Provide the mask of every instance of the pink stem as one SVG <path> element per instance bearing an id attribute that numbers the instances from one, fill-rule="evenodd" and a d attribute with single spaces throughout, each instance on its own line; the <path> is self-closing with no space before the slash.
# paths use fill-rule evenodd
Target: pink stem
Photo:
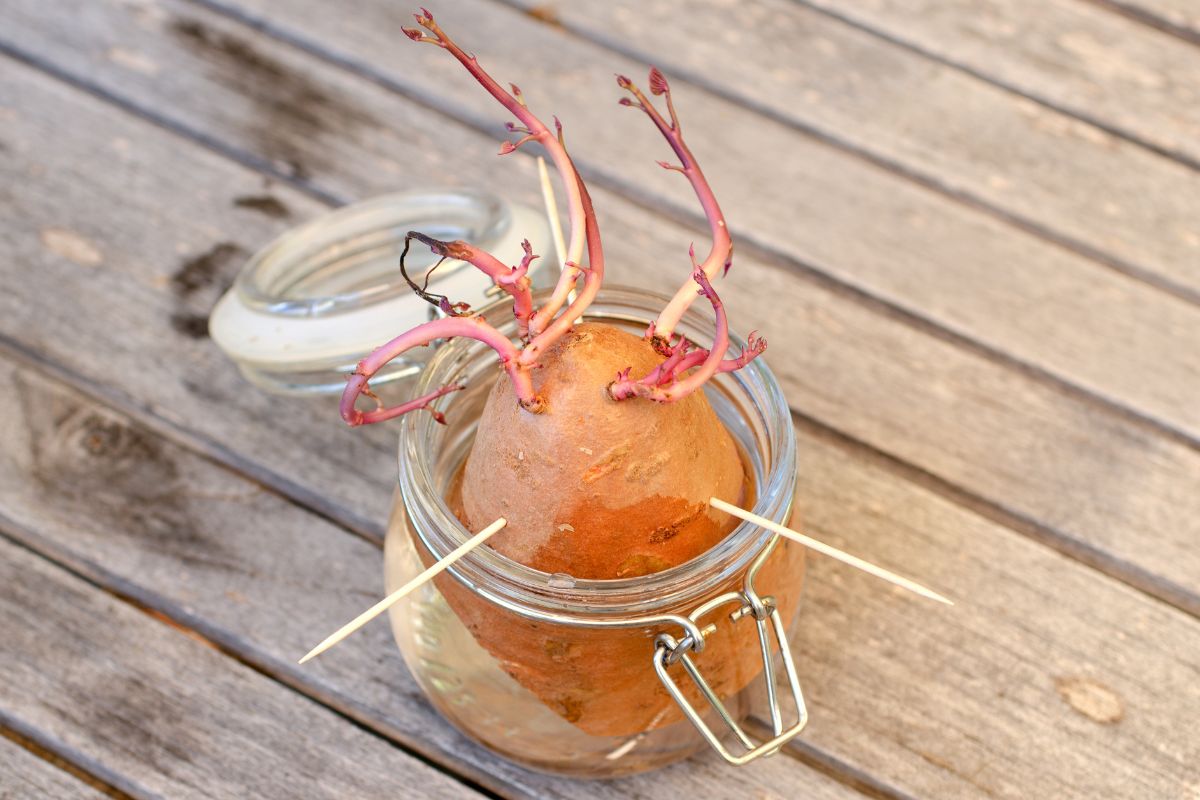
<path id="1" fill-rule="evenodd" d="M 639 383 L 659 386 L 670 383 L 689 370 L 706 361 L 710 355 L 710 350 L 700 349 L 691 352 L 674 363 L 669 359 L 644 378 Z M 726 373 L 740 369 L 766 350 L 767 342 L 752 332 L 745 348 L 738 357 L 721 360 L 715 373 Z"/>
<path id="2" fill-rule="evenodd" d="M 450 52 L 489 93 L 525 125 L 527 135 L 516 143 L 507 143 L 501 150 L 501 154 L 511 153 L 527 142 L 536 140 L 543 146 L 554 162 L 562 178 L 567 197 L 571 230 L 567 260 L 578 259 L 574 254 L 582 252 L 585 233 L 585 215 L 582 197 L 582 183 L 561 141 L 561 128 L 556 119 L 556 132 L 551 132 L 525 105 L 518 88 L 512 84 L 513 94 L 507 92 L 479 66 L 476 57 L 465 52 L 442 31 L 426 8 L 416 16 L 416 22 L 434 35 L 429 37 L 415 29 L 405 27 L 404 32 L 415 41 L 434 44 Z M 536 337 L 545 330 L 566 301 L 582 270 L 577 264 L 565 265 L 555 289 L 546 305 L 531 316 L 529 327 L 532 335 Z M 578 309 L 581 314 L 585 306 Z"/>
<path id="3" fill-rule="evenodd" d="M 688 353 L 691 347 L 691 342 L 681 335 L 678 343 L 670 349 L 668 357 L 653 370 L 638 382 L 653 385 L 658 385 L 672 380 L 678 369 L 678 366 Z"/>
<path id="4" fill-rule="evenodd" d="M 342 418 L 352 426 L 389 419 L 406 412 L 424 407 L 439 395 L 427 396 L 396 407 L 382 407 L 370 412 L 362 412 L 354 407 L 359 394 L 369 394 L 368 381 L 388 362 L 415 347 L 427 345 L 436 340 L 464 336 L 478 340 L 493 348 L 499 354 L 503 366 L 512 381 L 519 403 L 526 409 L 536 413 L 542 410 L 544 404 L 534 391 L 529 370 L 518 362 L 518 351 L 510 340 L 493 327 L 477 317 L 447 317 L 425 323 L 404 333 L 378 348 L 358 363 L 341 398 L 340 411 Z M 440 392 L 454 391 L 453 387 L 445 387 Z"/>
<path id="5" fill-rule="evenodd" d="M 651 91 L 654 95 L 666 95 L 670 121 L 665 120 L 639 88 L 624 76 L 617 76 L 618 85 L 632 93 L 637 102 L 622 97 L 621 104 L 640 107 L 653 121 L 681 161 L 681 167 L 659 161 L 662 167 L 682 172 L 691 184 L 704 210 L 713 240 L 712 247 L 701 267 L 709 280 L 715 280 L 720 270 L 728 270 L 732 256 L 732 241 L 726 222 L 710 186 L 690 150 L 684 141 L 667 82 L 659 70 L 652 68 L 649 76 Z M 659 342 L 670 339 L 675 327 L 697 295 L 689 281 L 683 285 L 660 314 L 651 335 Z"/>
<path id="6" fill-rule="evenodd" d="M 693 274 L 693 280 L 700 285 L 700 293 L 710 300 L 716 316 L 716 326 L 713 345 L 697 368 L 685 378 L 676 381 L 665 387 L 628 379 L 628 370 L 623 371 L 607 388 L 612 399 L 619 400 L 642 397 L 659 402 L 673 402 L 683 398 L 700 388 L 720 369 L 724 355 L 729 345 L 727 317 L 722 302 L 710 283 L 704 270 L 697 267 Z M 681 365 L 691 359 L 685 356 L 674 369 L 676 375 L 681 373 Z"/>
<path id="7" fill-rule="evenodd" d="M 585 273 L 584 285 L 566 311 L 551 322 L 549 326 L 531 341 L 520 355 L 520 363 L 527 368 L 532 367 L 543 352 L 555 341 L 565 334 L 590 305 L 600 290 L 604 273 L 604 255 L 593 204 L 588 191 L 581 179 L 577 178 L 583 207 L 589 267 Z"/>
<path id="8" fill-rule="evenodd" d="M 437 255 L 467 262 L 478 268 L 492 279 L 494 284 L 506 292 L 513 298 L 514 314 L 518 324 L 518 332 L 521 339 L 526 340 L 529 334 L 529 321 L 533 311 L 532 303 L 531 282 L 527 275 L 530 264 L 537 256 L 533 255 L 530 243 L 526 239 L 521 243 L 525 254 L 518 267 L 509 267 L 489 253 L 466 242 L 459 240 L 448 242 L 440 241 L 416 232 L 409 232 L 408 237 L 417 239 L 427 245 Z"/>
<path id="9" fill-rule="evenodd" d="M 431 407 L 431 403 L 438 398 L 447 394 L 464 389 L 464 385 L 451 385 L 445 386 L 426 395 L 396 406 L 388 407 L 381 407 L 369 412 L 364 412 L 352 408 L 352 413 L 359 422 L 350 422 L 351 425 L 375 423 L 385 421 L 415 410 L 425 409 L 430 411 L 439 424 L 447 424 L 444 415 Z M 366 379 L 356 375 L 351 380 L 362 380 L 361 392 L 365 394 L 369 391 L 365 385 Z"/>

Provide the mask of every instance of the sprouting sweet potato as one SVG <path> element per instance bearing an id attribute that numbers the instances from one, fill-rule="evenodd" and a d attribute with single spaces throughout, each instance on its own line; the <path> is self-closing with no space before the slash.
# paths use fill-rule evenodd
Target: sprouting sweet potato
<path id="1" fill-rule="evenodd" d="M 465 469 L 462 500 L 469 527 L 479 530 L 502 515 L 509 526 L 490 541 L 493 547 L 516 561 L 546 572 L 596 579 L 632 577 L 683 563 L 716 545 L 732 527 L 731 517 L 708 506 L 713 495 L 737 504 L 744 501 L 744 471 L 735 445 L 701 392 L 674 403 L 614 402 L 604 389 L 614 373 L 627 366 L 647 372 L 662 360 L 648 342 L 612 326 L 585 322 L 551 346 L 534 378 L 534 387 L 547 408 L 535 416 L 518 407 L 510 382 L 498 380 L 487 402 Z"/>
<path id="2" fill-rule="evenodd" d="M 528 143 L 539 143 L 551 157 L 563 180 L 571 226 L 567 257 L 559 280 L 548 302 L 534 310 L 527 270 L 535 257 L 527 241 L 523 261 L 511 268 L 492 255 L 463 241 L 443 242 L 414 231 L 407 234 L 405 250 L 413 238 L 427 245 L 438 256 L 466 261 L 487 274 L 498 288 L 511 295 L 520 345 L 469 311 L 469 306 L 426 291 L 409 280 L 418 294 L 438 307 L 445 316 L 418 326 L 381 346 L 361 361 L 350 378 L 341 403 L 341 416 L 351 425 L 382 421 L 416 409 L 431 409 L 433 400 L 461 387 L 448 386 L 399 406 L 362 411 L 355 406 L 359 395 L 373 396 L 367 386 L 372 376 L 386 363 L 413 348 L 460 335 L 479 340 L 495 350 L 512 386 L 514 399 L 522 410 L 536 415 L 546 409 L 546 400 L 535 390 L 533 376 L 551 346 L 570 331 L 596 297 L 604 276 L 604 255 L 595 213 L 587 190 L 563 144 L 562 127 L 556 117 L 554 132 L 529 110 L 515 83 L 507 91 L 480 67 L 476 58 L 463 50 L 443 32 L 426 9 L 415 17 L 422 29 L 403 29 L 411 40 L 435 45 L 453 55 L 479 83 L 520 121 L 507 126 L 510 132 L 523 134 L 517 142 L 504 141 L 499 154 L 509 155 Z M 650 69 L 650 93 L 665 97 L 670 119 L 664 118 L 640 89 L 624 76 L 617 76 L 618 85 L 632 94 L 619 102 L 645 111 L 682 163 L 658 162 L 666 169 L 680 172 L 689 180 L 705 212 L 713 242 L 708 255 L 699 263 L 691 250 L 691 275 L 646 332 L 646 338 L 664 360 L 634 378 L 633 364 L 625 364 L 604 387 L 610 399 L 620 401 L 641 398 L 667 404 L 695 394 L 714 374 L 739 369 L 766 349 L 766 343 L 751 332 L 747 349 L 735 358 L 724 358 L 730 343 L 725 309 L 711 281 L 730 270 L 733 246 L 726 222 L 709 184 L 683 138 L 666 78 L 656 69 Z M 706 350 L 681 337 L 673 342 L 674 328 L 686 310 L 701 295 L 709 300 L 717 318 L 712 346 Z"/>
<path id="3" fill-rule="evenodd" d="M 442 421 L 432 402 L 459 387 L 448 386 L 399 406 L 360 411 L 355 403 L 381 365 L 411 348 L 458 335 L 478 339 L 496 350 L 504 371 L 487 400 L 454 504 L 465 525 L 476 532 L 503 516 L 508 525 L 489 545 L 525 566 L 578 579 L 613 579 L 639 576 L 681 565 L 710 549 L 728 534 L 737 521 L 709 506 L 712 496 L 745 505 L 748 489 L 740 454 L 701 390 L 714 375 L 743 367 L 765 350 L 765 342 L 751 333 L 748 346 L 736 357 L 726 358 L 730 340 L 726 310 L 711 283 L 729 270 L 733 244 L 719 205 L 682 135 L 667 81 L 657 69 L 650 70 L 649 92 L 666 99 L 667 117 L 627 78 L 619 75 L 617 84 L 631 94 L 620 102 L 646 112 L 681 162 L 659 164 L 686 176 L 695 191 L 708 220 L 713 245 L 701 263 L 692 251 L 689 278 L 641 338 L 609 325 L 580 321 L 599 291 L 605 268 L 598 225 L 588 192 L 565 149 L 558 119 L 553 131 L 532 114 L 515 84 L 506 91 L 442 31 L 426 10 L 408 37 L 447 50 L 519 121 L 507 127 L 522 138 L 501 145 L 501 156 L 535 142 L 549 154 L 563 180 L 571 226 L 566 263 L 556 288 L 544 306 L 534 309 L 527 272 L 534 255 L 527 242 L 523 261 L 511 267 L 466 242 L 442 242 L 415 231 L 408 235 L 444 258 L 460 259 L 480 269 L 513 299 L 516 342 L 460 304 L 410 282 L 418 294 L 438 307 L 445 316 L 403 333 L 359 363 L 342 398 L 341 416 L 352 425 L 384 420 L 416 409 L 429 409 Z M 444 576 L 437 584 L 457 614 L 511 675 L 569 721 L 593 735 L 626 735 L 680 718 L 654 675 L 644 631 L 563 631 L 515 616 Z M 762 669 L 754 625 L 722 626 L 704 657 L 719 695 L 736 693 Z M 781 546 L 760 574 L 764 590 L 776 594 L 780 612 L 790 616 L 798 589 L 796 550 Z M 689 304 L 702 296 L 716 315 L 713 342 L 705 349 L 674 332 Z"/>

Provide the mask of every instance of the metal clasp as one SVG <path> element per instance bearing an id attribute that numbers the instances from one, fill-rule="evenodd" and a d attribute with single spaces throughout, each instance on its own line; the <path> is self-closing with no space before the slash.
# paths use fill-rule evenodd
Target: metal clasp
<path id="1" fill-rule="evenodd" d="M 729 763 L 739 765 L 773 754 L 803 730 L 809 719 L 796 669 L 787 640 L 784 621 L 771 597 L 760 598 L 753 589 L 753 577 L 758 569 L 752 567 L 742 591 L 723 594 L 696 608 L 687 618 L 694 623 L 717 608 L 734 602 L 738 606 L 729 616 L 730 625 L 745 617 L 753 618 L 757 627 L 773 735 L 768 741 L 756 743 L 740 726 L 700 672 L 689 654 L 703 651 L 705 637 L 716 630 L 715 623 L 701 628 L 699 638 L 689 631 L 680 641 L 663 632 L 656 638 L 653 663 L 659 679 L 690 722 L 710 745 Z M 701 693 L 744 749 L 739 755 L 732 754 L 689 700 L 668 670 L 676 663 L 681 664 Z M 776 684 L 769 631 L 773 631 L 787 678 L 796 718 L 794 723 L 785 729 Z"/>

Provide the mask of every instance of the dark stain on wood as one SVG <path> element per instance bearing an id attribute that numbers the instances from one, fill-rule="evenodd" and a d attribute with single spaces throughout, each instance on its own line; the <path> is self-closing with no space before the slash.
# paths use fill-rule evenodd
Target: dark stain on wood
<path id="1" fill-rule="evenodd" d="M 246 252 L 241 246 L 229 242 L 220 242 L 200 255 L 185 259 L 171 277 L 170 286 L 178 307 L 169 315 L 169 323 L 175 331 L 191 339 L 202 339 L 208 336 L 207 320 L 212 307 L 223 293 L 231 286 L 237 271 L 241 268 Z"/>
<path id="2" fill-rule="evenodd" d="M 202 254 L 185 260 L 171 277 L 171 288 L 178 297 L 187 297 L 202 289 L 212 286 L 222 274 L 223 269 L 229 266 L 236 259 L 244 255 L 245 251 L 238 245 L 227 242 L 220 242 Z M 232 273 L 227 278 L 232 281 Z"/>
<path id="3" fill-rule="evenodd" d="M 233 202 L 234 207 L 249 209 L 260 213 L 268 217 L 278 219 L 284 219 L 290 217 L 290 210 L 284 203 L 274 196 L 269 194 L 262 195 L 244 195 L 235 198 Z"/>
<path id="4" fill-rule="evenodd" d="M 212 404 L 227 404 L 231 402 L 230 398 L 227 393 L 221 390 L 217 382 L 193 377 L 183 377 L 180 383 L 189 394 L 202 401 Z"/>
<path id="5" fill-rule="evenodd" d="M 177 17 L 169 23 L 168 30 L 185 47 L 202 59 L 214 81 L 252 101 L 257 112 L 237 121 L 253 147 L 294 178 L 307 180 L 315 170 L 324 170 L 336 166 L 325 154 L 322 138 L 339 139 L 361 127 L 377 127 L 381 124 L 374 115 L 348 99 L 347 95 L 324 86 L 313 77 L 262 51 L 248 40 L 230 32 L 213 28 L 194 18 Z"/>
<path id="6" fill-rule="evenodd" d="M 185 312 L 175 312 L 170 315 L 170 324 L 174 330 L 192 339 L 202 339 L 208 337 L 208 316 L 204 314 Z"/>

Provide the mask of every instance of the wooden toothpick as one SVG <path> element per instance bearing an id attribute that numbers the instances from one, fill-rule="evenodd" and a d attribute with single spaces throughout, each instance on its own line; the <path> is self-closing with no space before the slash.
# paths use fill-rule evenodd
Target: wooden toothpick
<path id="1" fill-rule="evenodd" d="M 537 160 L 542 193 L 554 247 L 560 267 L 560 272 L 567 269 L 566 262 L 566 246 L 556 199 L 553 187 L 544 158 L 539 156 Z M 575 301 L 577 292 L 572 288 L 567 295 L 568 304 Z M 574 321 L 576 325 L 581 322 L 581 318 Z"/>
<path id="2" fill-rule="evenodd" d="M 538 156 L 537 161 L 543 199 L 551 233 L 556 256 L 561 269 L 565 269 L 566 248 L 555 194 L 544 157 Z"/>
<path id="3" fill-rule="evenodd" d="M 915 582 L 786 527 L 717 498 L 713 497 L 709 502 L 713 507 L 769 530 L 775 533 L 891 583 L 930 599 L 953 606 L 953 601 Z"/>
<path id="4" fill-rule="evenodd" d="M 439 574 L 473 549 L 483 543 L 491 536 L 506 526 L 507 522 L 505 518 L 500 518 L 437 562 L 331 635 L 297 662 L 303 664 L 336 645 L 414 590 Z"/>

